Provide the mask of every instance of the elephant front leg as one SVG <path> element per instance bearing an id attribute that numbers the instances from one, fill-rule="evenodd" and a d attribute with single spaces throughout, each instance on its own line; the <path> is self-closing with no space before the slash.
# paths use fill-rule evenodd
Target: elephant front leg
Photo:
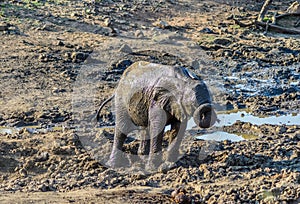
<path id="1" fill-rule="evenodd" d="M 150 149 L 150 142 L 149 133 L 148 129 L 144 129 L 146 130 L 143 130 L 141 134 L 140 143 L 138 151 L 138 155 L 149 155 Z"/>
<path id="2" fill-rule="evenodd" d="M 111 167 L 116 168 L 126 166 L 128 166 L 128 160 L 126 157 L 125 153 L 122 151 L 123 145 L 127 136 L 127 135 L 123 133 L 116 127 L 115 129 L 115 133 L 113 145 L 112 151 L 108 162 L 107 164 Z"/>
<path id="3" fill-rule="evenodd" d="M 147 165 L 147 169 L 152 170 L 157 169 L 158 166 L 161 165 L 162 161 L 162 142 L 163 138 L 164 130 L 167 120 L 167 116 L 166 112 L 162 109 L 158 107 L 154 107 L 150 109 L 149 114 L 149 124 L 150 142 L 150 146 L 149 157 Z"/>
<path id="4" fill-rule="evenodd" d="M 167 155 L 167 161 L 170 162 L 176 162 L 179 156 L 179 153 L 180 145 L 184 136 L 185 131 L 187 126 L 187 122 L 185 121 L 182 122 L 178 121 L 171 124 L 171 131 L 174 132 L 175 136 L 174 140 L 169 144 Z"/>

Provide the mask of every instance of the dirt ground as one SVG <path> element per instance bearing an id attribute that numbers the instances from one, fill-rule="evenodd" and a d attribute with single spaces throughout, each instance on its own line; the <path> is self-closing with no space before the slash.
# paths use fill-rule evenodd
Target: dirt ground
<path id="1" fill-rule="evenodd" d="M 147 174 L 117 172 L 102 165 L 84 146 L 79 133 L 75 127 L 78 122 L 78 109 L 75 105 L 77 92 L 91 99 L 93 106 L 86 105 L 93 114 L 103 100 L 111 95 L 123 71 L 130 62 L 142 59 L 162 63 L 177 64 L 180 57 L 194 57 L 193 50 L 201 50 L 210 61 L 198 64 L 193 61 L 182 62 L 202 75 L 208 84 L 218 84 L 218 89 L 213 91 L 213 96 L 219 111 L 232 111 L 245 110 L 255 116 L 279 116 L 300 114 L 300 57 L 300 36 L 267 32 L 265 28 L 260 28 L 253 24 L 263 4 L 263 0 L 251 1 L 193 1 L 177 0 L 161 1 L 156 0 L 148 1 L 91 1 L 37 0 L 33 1 L 17 0 L 0 1 L 0 97 L 0 203 L 300 203 L 300 127 L 299 122 L 295 124 L 268 124 L 258 125 L 240 121 L 222 128 L 226 132 L 256 135 L 255 139 L 236 142 L 194 139 L 187 145 L 185 153 L 171 169 Z M 88 77 L 81 70 L 90 70 L 89 63 L 104 68 L 95 72 L 97 83 L 92 84 L 97 91 L 90 94 L 87 90 L 91 83 L 79 83 L 82 77 Z M 112 143 L 113 131 L 110 126 L 114 125 L 112 114 L 106 107 L 104 120 L 96 127 L 109 126 L 97 135 L 104 134 Z M 283 13 L 293 1 L 277 0 L 272 5 L 269 11 Z M 146 50 L 138 57 L 128 54 L 128 49 Z M 159 52 L 163 46 L 172 54 L 181 53 L 179 58 Z M 189 43 L 189 48 L 176 47 L 176 43 L 182 41 Z M 186 137 L 195 137 L 194 133 L 187 131 Z M 101 62 L 104 58 L 112 61 L 105 65 Z M 123 44 L 128 44 L 129 48 L 122 48 Z"/>

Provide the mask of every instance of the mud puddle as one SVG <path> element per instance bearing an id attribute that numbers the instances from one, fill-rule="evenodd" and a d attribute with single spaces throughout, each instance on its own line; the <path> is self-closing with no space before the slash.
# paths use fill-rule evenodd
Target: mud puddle
<path id="1" fill-rule="evenodd" d="M 220 121 L 215 124 L 213 129 L 206 131 L 197 131 L 196 125 L 191 118 L 188 123 L 187 129 L 192 135 L 196 135 L 196 139 L 209 140 L 222 141 L 226 140 L 230 140 L 234 142 L 253 139 L 257 138 L 259 136 L 255 135 L 246 134 L 242 132 L 238 133 L 229 133 L 221 129 L 225 126 L 231 126 L 235 124 L 233 123 L 240 122 L 250 123 L 253 125 L 262 125 L 266 124 L 271 125 L 300 125 L 300 114 L 292 114 L 276 116 L 255 116 L 250 113 L 246 111 L 238 111 L 234 112 L 224 112 L 218 113 L 218 118 Z M 0 127 L 0 134 L 13 134 L 18 132 L 25 131 L 32 134 L 59 131 L 59 132 L 64 131 L 66 127 L 62 126 L 58 126 L 50 127 L 45 128 L 40 126 L 24 126 L 20 127 Z M 113 126 L 104 126 L 96 129 L 102 130 L 101 129 L 113 128 Z M 167 125 L 166 131 L 171 128 Z"/>
<path id="2" fill-rule="evenodd" d="M 37 126 L 29 126 L 11 127 L 0 127 L 0 134 L 8 134 L 21 133 L 26 131 L 27 132 L 31 134 L 43 133 L 59 131 L 64 131 L 65 127 L 63 126 L 48 127 L 46 128 L 36 125 Z"/>
<path id="3" fill-rule="evenodd" d="M 229 92 L 235 93 L 241 93 L 246 96 L 254 96 L 258 95 L 269 96 L 279 95 L 287 91 L 290 92 L 299 92 L 299 81 L 300 77 L 299 68 L 294 66 L 286 67 L 264 68 L 259 68 L 258 62 L 253 62 L 251 63 L 245 64 L 242 66 L 244 70 L 248 70 L 250 67 L 256 69 L 256 72 L 246 72 L 248 71 L 234 73 L 230 76 L 224 77 L 226 88 Z"/>
<path id="4" fill-rule="evenodd" d="M 261 125 L 265 124 L 272 125 L 300 125 L 300 114 L 291 114 L 275 116 L 255 116 L 250 113 L 246 111 L 236 111 L 238 112 L 224 113 L 218 114 L 218 119 L 219 117 L 220 122 L 214 125 L 218 127 L 234 125 L 233 124 L 238 121 L 242 122 L 246 122 L 250 123 L 254 125 Z"/>
<path id="5" fill-rule="evenodd" d="M 300 115 L 294 114 L 275 116 L 255 116 L 245 111 L 239 111 L 235 112 L 231 112 L 219 113 L 218 116 L 219 122 L 214 125 L 215 131 L 211 130 L 206 132 L 202 134 L 196 133 L 196 138 L 198 139 L 219 141 L 230 140 L 233 142 L 237 142 L 238 141 L 254 139 L 258 137 L 257 135 L 244 134 L 243 132 L 237 133 L 229 133 L 222 130 L 222 127 L 227 126 L 232 126 L 234 123 L 239 122 L 251 123 L 253 125 L 262 125 L 266 124 L 271 125 L 300 125 Z M 194 122 L 192 118 L 188 123 L 187 129 L 192 130 L 196 128 L 196 124 Z"/>

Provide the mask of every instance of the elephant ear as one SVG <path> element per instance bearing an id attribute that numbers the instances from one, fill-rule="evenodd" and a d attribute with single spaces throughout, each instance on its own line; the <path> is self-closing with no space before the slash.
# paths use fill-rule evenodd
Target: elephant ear
<path id="1" fill-rule="evenodd" d="M 153 89 L 152 99 L 159 105 L 159 107 L 166 111 L 176 118 L 180 121 L 186 120 L 186 116 L 185 111 L 181 103 L 182 93 L 181 88 L 182 88 L 178 82 L 179 80 L 176 78 L 163 78 L 163 79 L 159 81 Z"/>

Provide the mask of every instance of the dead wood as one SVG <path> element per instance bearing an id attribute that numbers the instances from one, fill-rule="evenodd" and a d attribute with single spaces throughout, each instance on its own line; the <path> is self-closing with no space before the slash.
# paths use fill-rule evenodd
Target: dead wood
<path id="1" fill-rule="evenodd" d="M 256 20 L 256 25 L 266 28 L 267 27 L 269 28 L 266 30 L 269 30 L 281 33 L 289 34 L 293 34 L 300 35 L 300 31 L 299 29 L 287 28 L 280 26 L 276 25 L 263 22 L 257 21 Z"/>
<path id="2" fill-rule="evenodd" d="M 300 14 L 298 13 L 287 13 L 279 15 L 274 15 L 272 23 L 268 22 L 264 22 L 263 20 L 267 12 L 269 7 L 272 2 L 272 0 L 266 0 L 260 12 L 256 22 L 254 23 L 258 26 L 263 27 L 266 29 L 266 32 L 270 30 L 271 31 L 288 34 L 300 34 L 300 29 L 293 28 L 289 28 L 278 25 L 276 25 L 277 20 L 278 20 L 281 18 L 291 16 L 296 16 L 300 17 Z M 295 23 L 295 27 L 299 25 L 300 20 Z"/>
<path id="3" fill-rule="evenodd" d="M 272 2 L 272 0 L 266 0 L 264 4 L 265 5 L 263 5 L 258 17 L 258 21 L 263 22 L 264 17 L 268 10 L 270 5 Z"/>

